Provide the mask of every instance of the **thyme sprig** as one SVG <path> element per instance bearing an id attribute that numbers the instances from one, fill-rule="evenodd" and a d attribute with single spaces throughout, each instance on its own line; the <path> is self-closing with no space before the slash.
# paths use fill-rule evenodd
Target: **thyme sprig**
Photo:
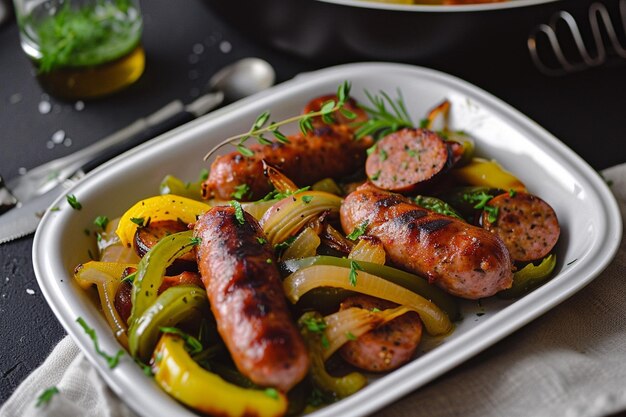
<path id="1" fill-rule="evenodd" d="M 266 145 L 273 144 L 267 135 L 272 135 L 278 141 L 282 143 L 289 143 L 289 139 L 278 129 L 285 125 L 297 122 L 301 132 L 305 135 L 313 130 L 313 118 L 320 116 L 325 123 L 330 123 L 333 121 L 332 114 L 338 110 L 347 117 L 352 118 L 356 117 L 354 114 L 344 107 L 349 97 L 350 90 L 351 86 L 349 82 L 345 81 L 337 88 L 337 100 L 329 100 L 322 104 L 318 111 L 311 111 L 305 114 L 294 116 L 278 122 L 270 122 L 271 113 L 266 111 L 259 115 L 249 130 L 245 133 L 229 137 L 216 145 L 203 157 L 205 161 L 220 148 L 228 144 L 234 145 L 242 155 L 249 157 L 253 156 L 254 152 L 244 145 L 248 139 L 256 139 L 259 144 Z"/>
<path id="2" fill-rule="evenodd" d="M 380 138 L 403 128 L 414 128 L 413 123 L 407 111 L 401 91 L 398 88 L 397 93 L 398 97 L 394 100 L 385 91 L 380 91 L 380 95 L 373 95 L 365 89 L 364 91 L 371 105 L 371 106 L 359 104 L 359 107 L 367 112 L 371 118 L 368 121 L 360 125 L 356 131 L 356 138 L 359 139 L 365 136 L 371 135 L 376 139 Z"/>

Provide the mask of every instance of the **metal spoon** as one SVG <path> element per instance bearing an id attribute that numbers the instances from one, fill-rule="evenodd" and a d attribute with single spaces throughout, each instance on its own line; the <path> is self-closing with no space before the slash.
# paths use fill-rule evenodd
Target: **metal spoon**
<path id="1" fill-rule="evenodd" d="M 224 102 L 229 103 L 263 90 L 272 86 L 275 80 L 275 72 L 270 64 L 260 58 L 245 58 L 223 68 L 212 76 L 208 84 L 208 93 L 186 105 L 179 100 L 173 101 L 151 115 L 141 119 L 103 139 L 85 148 L 64 157 L 53 160 L 28 171 L 22 175 L 7 181 L 7 188 L 20 204 L 45 193 L 77 173 L 87 172 L 118 155 L 150 139 L 196 118 L 208 112 Z"/>

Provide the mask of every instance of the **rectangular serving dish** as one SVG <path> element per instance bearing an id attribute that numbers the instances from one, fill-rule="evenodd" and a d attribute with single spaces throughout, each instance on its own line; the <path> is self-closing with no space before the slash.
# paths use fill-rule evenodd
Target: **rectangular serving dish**
<path id="1" fill-rule="evenodd" d="M 601 177 L 577 155 L 545 130 L 503 102 L 467 82 L 436 71 L 402 64 L 362 63 L 334 67 L 306 74 L 215 112 L 161 136 L 114 159 L 91 173 L 70 191 L 84 205 L 81 211 L 72 210 L 61 196 L 53 205 L 63 209 L 46 213 L 36 233 L 33 248 L 33 265 L 40 287 L 57 318 L 116 394 L 141 416 L 164 415 L 191 416 L 195 414 L 168 396 L 126 355 L 115 369 L 109 369 L 93 348 L 93 344 L 75 320 L 80 316 L 94 328 L 103 351 L 114 352 L 120 348 L 93 300 L 73 282 L 72 271 L 77 264 L 88 260 L 87 249 L 95 250 L 93 239 L 83 233 L 98 215 L 118 216 L 139 200 L 157 194 L 160 181 L 168 173 L 187 179 L 195 179 L 201 169 L 209 166 L 201 157 L 222 138 L 247 131 L 260 112 L 271 110 L 273 120 L 280 120 L 298 113 L 309 100 L 322 94 L 331 93 L 345 80 L 352 82 L 352 96 L 364 100 L 364 89 L 374 93 L 383 90 L 393 96 L 400 90 L 414 122 L 419 121 L 429 109 L 447 98 L 452 104 L 449 125 L 454 130 L 463 130 L 475 138 L 478 155 L 495 159 L 521 179 L 530 191 L 546 200 L 556 210 L 563 231 L 557 247 L 558 266 L 554 279 L 518 301 L 505 301 L 494 298 L 481 302 L 464 302 L 462 308 L 465 319 L 458 323 L 454 333 L 442 341 L 425 343 L 416 359 L 397 370 L 374 380 L 360 392 L 310 415 L 318 417 L 339 415 L 356 417 L 371 413 L 430 381 L 511 333 L 572 295 L 594 279 L 608 264 L 616 252 L 621 239 L 622 227 L 617 203 Z"/>

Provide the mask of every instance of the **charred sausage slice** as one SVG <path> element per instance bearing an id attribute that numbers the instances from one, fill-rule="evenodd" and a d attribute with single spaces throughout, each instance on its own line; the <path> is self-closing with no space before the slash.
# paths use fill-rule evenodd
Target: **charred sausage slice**
<path id="1" fill-rule="evenodd" d="M 215 207 L 198 219 L 193 234 L 201 239 L 197 254 L 199 268 L 218 327 L 219 332 L 240 372 L 259 385 L 270 386 L 287 391 L 305 377 L 309 366 L 309 357 L 300 334 L 290 315 L 272 250 L 255 219 L 245 211 L 243 225 L 239 222 L 232 207 Z"/>
<path id="2" fill-rule="evenodd" d="M 188 230 L 187 224 L 181 221 L 175 220 L 163 220 L 159 221 L 151 222 L 145 226 L 137 228 L 135 235 L 135 250 L 138 256 L 142 257 L 161 239 L 166 236 Z M 197 267 L 195 259 L 195 255 L 192 251 L 175 260 L 167 269 L 167 275 L 175 275 L 185 271 L 197 271 Z"/>
<path id="3" fill-rule="evenodd" d="M 482 212 L 482 223 L 485 228 L 499 236 L 504 242 L 513 260 L 523 262 L 541 259 L 549 254 L 557 242 L 560 234 L 560 227 L 556 214 L 551 206 L 539 197 L 526 193 L 517 192 L 513 195 L 506 193 L 495 197 L 489 201 L 487 205 L 492 208 L 497 208 L 497 216 L 490 216 L 488 212 Z"/>
<path id="4" fill-rule="evenodd" d="M 404 129 L 388 135 L 378 141 L 374 149 L 368 157 L 366 163 L 366 173 L 373 184 L 382 189 L 402 193 L 411 193 L 433 182 L 439 174 L 446 171 L 452 166 L 453 156 L 448 144 L 436 133 L 425 129 Z"/>
<path id="5" fill-rule="evenodd" d="M 395 369 L 407 362 L 411 359 L 421 339 L 422 333 L 422 325 L 418 314 L 414 312 L 409 312 L 361 336 L 356 340 L 347 342 L 340 350 L 341 357 L 354 366 L 372 372 L 383 372 Z M 357 307 L 370 310 L 377 308 L 381 310 L 397 307 L 394 303 L 384 300 L 364 295 L 356 295 L 348 298 L 341 303 L 340 309 L 343 310 L 352 307 Z"/>
<path id="6" fill-rule="evenodd" d="M 452 294 L 463 298 L 476 299 L 491 296 L 499 291 L 510 287 L 512 283 L 512 266 L 508 251 L 500 238 L 482 228 L 470 225 L 462 221 L 424 209 L 400 195 L 377 189 L 367 183 L 346 197 L 340 211 L 342 227 L 347 234 L 359 226 L 367 224 L 366 234 L 381 239 L 390 260 L 397 266 L 425 277 L 430 281 Z"/>
<path id="7" fill-rule="evenodd" d="M 275 143 L 267 146 L 253 145 L 248 148 L 255 153 L 250 157 L 243 156 L 240 152 L 235 152 L 219 157 L 212 163 L 209 177 L 203 184 L 202 189 L 203 197 L 208 199 L 213 198 L 224 200 L 231 200 L 238 186 L 247 183 L 249 190 L 244 199 L 251 201 L 264 197 L 273 188 L 263 174 L 263 160 L 282 172 L 299 186 L 308 185 L 327 177 L 337 178 L 349 175 L 365 164 L 366 150 L 371 144 L 371 138 L 354 139 L 354 135 L 346 125 L 325 125 L 315 129 L 312 134 L 305 136 L 299 134 L 290 137 L 291 144 Z"/>

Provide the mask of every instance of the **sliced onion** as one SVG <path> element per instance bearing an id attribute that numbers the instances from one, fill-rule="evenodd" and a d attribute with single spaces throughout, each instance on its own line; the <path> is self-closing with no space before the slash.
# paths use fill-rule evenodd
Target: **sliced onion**
<path id="1" fill-rule="evenodd" d="M 311 189 L 315 191 L 322 191 L 341 196 L 343 193 L 342 189 L 339 186 L 332 178 L 326 178 L 319 181 L 312 185 Z"/>
<path id="2" fill-rule="evenodd" d="M 342 199 L 339 197 L 329 193 L 313 191 L 306 191 L 297 193 L 277 202 L 268 210 L 260 221 L 260 224 L 268 238 L 270 244 L 275 245 L 286 240 L 291 236 L 295 235 L 302 227 L 324 211 L 331 211 L 338 212 L 341 205 Z"/>
<path id="3" fill-rule="evenodd" d="M 347 258 L 359 261 L 365 261 L 381 265 L 384 265 L 386 260 L 386 253 L 382 243 L 377 239 L 362 238 L 352 249 Z"/>
<path id="4" fill-rule="evenodd" d="M 326 324 L 325 334 L 329 343 L 328 348 L 324 349 L 324 360 L 327 360 L 333 353 L 350 340 L 348 335 L 357 338 L 366 333 L 412 310 L 413 309 L 403 306 L 398 307 L 375 312 L 370 310 L 354 307 L 349 308 L 324 317 L 324 321 Z"/>
<path id="5" fill-rule="evenodd" d="M 355 285 L 351 284 L 350 279 L 351 269 L 342 267 L 327 265 L 314 265 L 297 271 L 287 277 L 283 282 L 284 290 L 289 301 L 295 304 L 303 294 L 317 287 L 330 287 L 341 288 L 388 300 L 404 306 L 418 313 L 428 333 L 432 335 L 443 335 L 449 333 L 453 327 L 449 317 L 438 307 L 432 302 L 417 294 L 398 285 L 364 271 L 358 271 Z"/>
<path id="6" fill-rule="evenodd" d="M 281 257 L 281 260 L 295 259 L 313 256 L 315 256 L 317 249 L 322 241 L 311 227 L 306 227 L 296 238 L 285 251 Z"/>
<path id="7" fill-rule="evenodd" d="M 97 287 L 102 310 L 109 325 L 117 339 L 124 347 L 128 347 L 127 326 L 125 322 L 119 315 L 115 306 L 115 297 L 119 286 L 121 282 L 121 276 L 124 270 L 128 267 L 136 267 L 136 264 L 123 264 L 104 262 L 97 262 L 93 261 L 80 265 L 75 272 L 75 278 L 80 286 L 84 288 L 95 284 Z"/>
<path id="8" fill-rule="evenodd" d="M 344 236 L 344 235 L 329 224 L 326 224 L 321 236 L 324 243 L 328 246 L 340 252 L 347 253 L 351 251 L 355 244 Z"/>

